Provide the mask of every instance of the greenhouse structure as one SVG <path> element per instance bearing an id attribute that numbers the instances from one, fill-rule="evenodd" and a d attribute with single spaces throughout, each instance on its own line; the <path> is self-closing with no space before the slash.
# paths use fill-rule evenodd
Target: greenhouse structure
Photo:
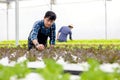
<path id="1" fill-rule="evenodd" d="M 120 80 L 120 22 L 120 0 L 0 0 L 0 80 Z M 62 34 L 66 36 L 65 41 L 59 40 L 58 36 L 58 32 L 61 32 L 60 35 Z M 47 11 L 52 12 L 49 16 L 52 14 L 52 18 L 50 17 L 43 17 Z M 64 27 L 66 30 L 61 31 Z M 68 34 L 64 32 L 68 30 Z M 29 42 L 28 37 L 30 33 Z M 50 24 L 46 24 L 47 21 Z M 54 20 L 55 20 L 55 24 L 54 25 Z M 41 39 L 41 35 L 43 35 L 42 37 Z"/>

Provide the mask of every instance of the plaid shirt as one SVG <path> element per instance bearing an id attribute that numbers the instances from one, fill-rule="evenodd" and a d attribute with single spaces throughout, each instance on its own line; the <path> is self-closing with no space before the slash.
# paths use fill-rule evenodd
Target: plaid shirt
<path id="1" fill-rule="evenodd" d="M 33 28 L 28 38 L 28 40 L 33 41 L 31 40 L 37 39 L 37 37 L 39 29 L 41 29 L 41 33 L 45 34 L 43 35 L 48 35 L 50 38 L 50 44 L 54 45 L 55 43 L 55 39 L 56 35 L 55 37 L 56 31 L 56 26 L 54 22 L 53 25 L 49 28 L 46 29 L 44 26 L 44 20 L 40 20 L 42 21 L 36 21 L 34 25 L 33 24 Z M 50 32 L 51 30 L 51 34 L 50 36 Z"/>

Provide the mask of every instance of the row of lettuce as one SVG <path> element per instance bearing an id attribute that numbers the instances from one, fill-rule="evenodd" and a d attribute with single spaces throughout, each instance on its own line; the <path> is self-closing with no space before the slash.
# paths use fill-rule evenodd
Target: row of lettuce
<path id="1" fill-rule="evenodd" d="M 120 44 L 120 40 L 118 39 L 112 39 L 108 40 L 100 39 L 96 40 L 92 39 L 94 40 L 90 39 L 92 40 L 69 40 L 66 42 L 61 42 L 63 43 L 56 41 L 56 44 Z M 17 42 L 14 40 L 6 40 L 4 41 L 0 41 L 0 44 L 15 44 Z M 27 40 L 19 40 L 19 44 L 27 44 Z M 49 41 L 48 40 L 48 42 L 49 42 Z"/>
<path id="2" fill-rule="evenodd" d="M 74 47 L 73 48 L 75 47 L 73 46 L 79 47 L 77 48 L 81 47 L 84 48 L 88 48 L 92 47 L 97 48 L 100 46 L 102 46 L 104 48 L 107 46 L 115 46 L 115 48 L 120 49 L 120 40 L 119 39 L 116 39 L 112 40 L 71 40 L 73 41 L 69 40 L 66 42 L 60 42 L 56 41 L 56 46 L 54 47 L 61 47 L 72 46 L 70 48 Z M 10 47 L 16 48 L 16 42 L 15 40 L 10 40 L 6 41 L 0 41 L 0 48 L 3 47 L 8 48 L 12 48 Z M 19 45 L 17 45 L 18 48 L 19 46 L 23 48 L 27 48 L 28 47 L 27 44 L 27 40 L 20 40 L 19 43 Z"/>
<path id="3" fill-rule="evenodd" d="M 27 62 L 29 61 L 23 61 L 25 62 L 18 63 L 14 66 L 13 67 L 0 65 L 0 80 L 11 80 L 11 77 L 16 76 L 16 80 L 19 80 L 25 78 L 26 76 L 27 75 L 32 72 L 34 72 L 40 75 L 41 77 L 42 75 L 43 80 L 70 80 L 71 74 L 69 73 L 64 73 L 63 67 L 59 64 L 58 64 L 53 60 L 49 59 L 45 59 L 47 60 L 44 60 L 44 62 L 46 65 L 45 67 L 40 69 L 40 68 L 35 69 L 31 69 L 27 67 Z M 89 59 L 88 62 L 90 66 L 89 67 L 88 71 L 86 71 L 82 73 L 79 75 L 77 75 L 81 78 L 75 80 L 120 80 L 120 68 L 118 68 L 114 69 L 114 71 L 110 73 L 107 73 L 99 69 L 101 68 L 99 68 L 100 64 L 98 62 L 92 59 Z"/>
<path id="4" fill-rule="evenodd" d="M 61 58 L 61 56 L 64 60 L 64 62 L 75 63 L 77 63 L 86 62 L 88 58 L 93 58 L 100 62 L 101 63 L 119 63 L 120 65 L 120 44 L 117 44 L 117 41 L 119 40 L 114 40 L 112 41 L 111 39 L 111 44 L 109 41 L 109 44 L 91 44 L 93 43 L 89 44 L 67 44 L 67 41 L 65 45 L 64 43 L 59 44 L 57 43 L 55 47 L 56 48 L 50 49 L 49 47 L 47 48 L 43 51 L 41 51 L 41 52 L 35 49 L 28 51 L 27 52 L 28 48 L 27 50 L 27 45 L 26 43 L 24 44 L 19 45 L 21 46 L 17 46 L 17 47 L 7 43 L 4 45 L 1 44 L 0 47 L 0 59 L 5 58 L 3 57 L 8 57 L 10 61 L 17 61 L 18 58 L 23 56 L 26 55 L 26 58 L 31 61 L 35 61 L 41 59 L 51 58 L 57 60 Z M 112 44 L 112 42 L 116 42 L 116 44 Z M 24 40 L 23 42 L 25 42 Z"/>

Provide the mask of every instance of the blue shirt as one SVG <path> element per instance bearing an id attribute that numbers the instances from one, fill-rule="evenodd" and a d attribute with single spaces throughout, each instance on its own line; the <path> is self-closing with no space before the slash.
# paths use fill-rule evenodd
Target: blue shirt
<path id="1" fill-rule="evenodd" d="M 39 29 L 41 29 L 41 33 L 45 35 L 49 35 L 50 38 L 50 44 L 54 44 L 53 45 L 55 44 L 55 39 L 56 35 L 55 37 L 56 31 L 55 33 L 56 29 L 56 26 L 54 22 L 50 28 L 45 28 L 44 24 L 44 20 L 40 20 L 42 21 L 36 21 L 33 26 L 32 30 L 29 36 L 28 40 L 33 41 L 31 40 L 37 39 L 37 37 Z M 50 34 L 50 29 L 51 31 L 51 35 L 48 34 Z"/>
<path id="2" fill-rule="evenodd" d="M 69 34 L 70 35 L 70 39 L 72 39 L 72 35 L 71 37 L 72 34 L 71 29 L 67 26 L 63 26 L 63 28 L 62 26 L 58 32 L 60 33 L 60 34 L 58 38 L 59 41 L 67 41 L 67 35 Z"/>

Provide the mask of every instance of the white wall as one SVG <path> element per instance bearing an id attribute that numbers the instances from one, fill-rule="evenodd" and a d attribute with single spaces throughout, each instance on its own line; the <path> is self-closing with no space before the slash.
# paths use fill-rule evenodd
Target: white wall
<path id="1" fill-rule="evenodd" d="M 117 39 L 118 37 L 120 40 L 120 8 L 119 10 L 120 6 L 120 0 L 113 0 L 112 2 L 108 2 L 107 5 L 107 9 L 108 13 L 107 11 L 108 15 L 108 37 L 109 39 L 113 38 Z"/>
<path id="2" fill-rule="evenodd" d="M 0 42 L 2 40 L 6 40 L 7 39 L 6 35 L 7 37 L 6 28 L 6 4 L 0 4 Z"/>
<path id="3" fill-rule="evenodd" d="M 103 1 L 98 1 L 96 2 L 90 2 L 86 3 L 86 2 L 78 4 L 69 4 L 65 5 L 67 4 L 59 5 L 55 6 L 55 13 L 56 11 L 58 15 L 59 14 L 57 21 L 59 24 L 58 23 L 58 28 L 60 28 L 60 26 L 65 25 L 73 24 L 74 25 L 73 34 L 73 40 L 74 38 L 77 39 L 101 39 L 105 38 L 105 34 L 104 30 L 105 24 L 104 16 L 105 18 L 104 9 L 104 5 Z"/>
<path id="4" fill-rule="evenodd" d="M 56 32 L 61 26 L 66 25 L 72 24 L 74 25 L 73 34 L 73 39 L 105 39 L 105 7 L 104 0 L 80 0 L 76 0 L 76 3 L 74 0 L 57 0 L 57 4 L 55 5 L 53 5 L 53 11 L 55 11 L 57 15 L 56 26 L 57 24 L 57 28 Z M 38 0 L 36 3 L 35 0 L 30 0 L 32 1 L 22 1 L 20 2 L 19 21 L 19 39 L 27 39 L 28 36 L 33 24 L 36 20 L 43 19 L 44 13 L 48 10 L 50 10 L 49 0 Z M 120 4 L 119 6 L 120 0 L 113 0 L 111 1 L 107 1 L 107 15 L 108 13 L 107 20 L 107 24 L 108 22 L 107 29 L 107 38 L 110 39 L 120 39 L 120 35 L 119 37 L 120 31 L 120 9 L 119 11 Z M 14 3 L 11 3 L 9 11 L 9 40 L 15 39 L 15 18 Z M 1 23 L 0 24 L 0 28 L 3 28 L 1 29 L 0 30 L 0 40 L 4 40 L 7 39 L 6 33 L 6 11 L 4 11 L 0 9 L 0 22 L 3 22 Z M 74 1 L 74 3 L 72 2 Z M 79 3 L 77 2 L 79 1 Z M 64 1 L 66 2 L 63 2 Z"/>

